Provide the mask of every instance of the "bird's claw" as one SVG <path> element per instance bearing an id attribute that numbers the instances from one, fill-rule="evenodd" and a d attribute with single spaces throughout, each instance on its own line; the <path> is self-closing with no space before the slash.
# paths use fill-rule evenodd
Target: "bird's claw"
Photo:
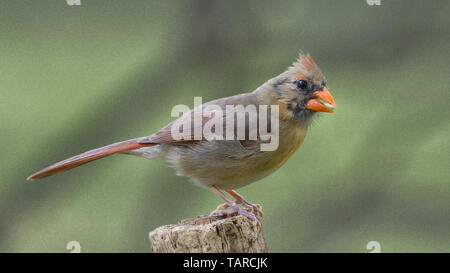
<path id="1" fill-rule="evenodd" d="M 210 216 L 223 216 L 232 214 L 236 213 L 256 222 L 258 227 L 261 228 L 261 223 L 257 217 L 251 212 L 241 208 L 235 203 L 231 204 L 225 203 L 220 205 L 215 209 L 215 210 L 210 213 Z"/>
<path id="2" fill-rule="evenodd" d="M 262 206 L 259 204 L 253 204 L 248 202 L 244 200 L 242 203 L 242 206 L 249 208 L 253 211 L 256 211 L 259 215 L 261 217 L 265 216 L 264 215 L 262 210 Z"/>
<path id="3" fill-rule="evenodd" d="M 226 203 L 224 203 L 219 205 L 218 205 L 214 211 L 211 213 L 213 213 L 222 209 L 226 209 L 230 206 Z"/>
<path id="4" fill-rule="evenodd" d="M 240 201 L 242 202 L 236 202 L 246 208 L 248 208 L 252 210 L 252 211 L 256 211 L 260 217 L 263 217 L 264 215 L 262 210 L 262 206 L 259 204 L 253 204 L 248 202 L 244 200 Z M 225 203 L 218 205 L 214 211 L 210 213 L 212 214 L 215 212 L 220 211 L 224 209 L 226 209 L 230 207 L 228 203 Z"/>

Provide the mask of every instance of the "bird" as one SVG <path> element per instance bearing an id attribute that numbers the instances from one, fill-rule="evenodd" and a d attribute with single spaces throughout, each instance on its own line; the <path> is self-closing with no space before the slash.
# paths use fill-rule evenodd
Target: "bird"
<path id="1" fill-rule="evenodd" d="M 305 138 L 309 126 L 318 112 L 333 113 L 336 106 L 334 99 L 328 89 L 325 77 L 311 56 L 301 51 L 299 55 L 292 64 L 282 73 L 268 80 L 251 92 L 238 94 L 233 96 L 217 99 L 195 107 L 170 123 L 152 135 L 137 138 L 119 142 L 85 152 L 54 164 L 31 175 L 26 179 L 33 180 L 45 177 L 115 154 L 125 154 L 139 156 L 144 158 L 165 160 L 179 175 L 188 177 L 197 185 L 209 189 L 220 197 L 225 202 L 212 211 L 210 215 L 227 215 L 237 213 L 255 221 L 260 225 L 259 218 L 263 216 L 261 205 L 248 202 L 234 190 L 258 181 L 279 169 L 297 150 Z M 193 133 L 188 131 L 188 137 L 175 137 L 174 132 L 179 132 L 180 128 L 189 129 L 196 128 L 205 129 L 206 124 L 216 118 L 229 119 L 234 121 L 231 130 L 236 133 L 238 118 L 226 111 L 228 106 L 254 106 L 257 110 L 266 105 L 271 110 L 264 114 L 251 118 L 249 112 L 240 118 L 249 122 L 244 125 L 244 132 L 241 137 L 225 138 L 223 131 L 229 132 L 225 126 L 220 130 L 220 122 L 213 126 L 210 135 L 192 137 Z M 267 132 L 276 132 L 277 142 L 274 149 L 263 149 L 263 144 L 267 144 L 269 140 L 263 138 L 260 130 L 264 120 L 268 121 Z M 183 120 L 182 126 L 175 128 Z M 277 118 L 272 120 L 272 113 Z M 257 123 L 256 130 L 252 123 Z M 195 124 L 196 120 L 201 121 Z M 216 110 L 206 110 L 211 108 Z"/>

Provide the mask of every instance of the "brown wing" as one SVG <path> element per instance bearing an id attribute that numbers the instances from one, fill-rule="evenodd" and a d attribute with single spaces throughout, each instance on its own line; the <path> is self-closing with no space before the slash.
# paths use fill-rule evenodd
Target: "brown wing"
<path id="1" fill-rule="evenodd" d="M 147 137 L 144 137 L 139 140 L 138 143 L 145 144 L 157 144 L 170 143 L 184 145 L 194 145 L 201 141 L 206 141 L 206 138 L 203 136 L 201 140 L 199 139 L 196 140 L 194 137 L 194 133 L 196 128 L 195 124 L 194 119 L 198 118 L 202 122 L 199 122 L 202 130 L 205 125 L 205 123 L 214 117 L 214 113 L 210 112 L 195 113 L 191 111 L 189 114 L 191 117 L 191 132 L 190 136 L 184 139 L 174 139 L 172 132 L 172 128 L 184 117 L 181 117 L 165 126 L 157 132 Z M 183 126 L 180 126 L 180 130 L 184 130 Z"/>
<path id="2" fill-rule="evenodd" d="M 181 145 L 190 145 L 188 146 L 196 145 L 203 141 L 207 141 L 209 136 L 202 135 L 202 139 L 195 139 L 194 136 L 195 129 L 200 129 L 203 134 L 204 125 L 220 113 L 211 111 L 195 112 L 193 109 L 192 111 L 167 125 L 154 134 L 139 140 L 139 143 L 146 144 L 158 144 L 169 143 Z M 245 119 L 245 139 L 239 140 L 243 148 L 250 150 L 255 150 L 259 148 L 261 143 L 259 139 L 258 122 L 254 120 L 257 124 L 252 128 L 256 130 L 256 132 L 250 132 L 249 125 L 249 116 L 246 112 Z M 172 130 L 174 126 L 179 127 L 177 129 L 183 130 L 185 126 L 180 126 L 180 120 L 184 118 L 189 121 L 190 117 L 190 126 L 191 130 L 190 134 L 187 134 L 187 138 L 183 139 L 175 139 L 172 134 Z M 233 97 L 211 102 L 202 106 L 215 103 L 223 109 L 224 107 L 224 101 L 231 104 L 236 102 L 230 100 L 235 98 Z M 222 139 L 225 139 L 226 129 L 225 125 L 226 115 L 226 111 L 222 110 L 222 121 L 224 122 L 222 130 Z M 237 132 L 237 115 L 234 116 L 234 135 L 236 140 Z M 250 139 L 249 135 L 256 135 L 256 139 Z M 215 134 L 215 126 L 212 127 L 212 133 Z M 195 124 L 194 119 L 198 119 L 197 126 Z M 270 121 L 268 125 L 270 131 Z M 242 98 L 244 96 L 240 95 L 238 96 Z M 197 127 L 201 126 L 201 128 Z"/>

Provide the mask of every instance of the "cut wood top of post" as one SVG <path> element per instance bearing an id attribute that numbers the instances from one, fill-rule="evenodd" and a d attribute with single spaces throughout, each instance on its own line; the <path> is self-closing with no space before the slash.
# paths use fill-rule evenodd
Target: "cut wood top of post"
<path id="1" fill-rule="evenodd" d="M 166 253 L 250 253 L 267 253 L 267 247 L 263 235 L 262 229 L 258 227 L 257 223 L 241 215 L 232 214 L 227 216 L 205 215 L 194 217 L 196 218 L 182 220 L 177 224 L 173 224 L 162 226 L 157 228 L 149 234 L 150 241 L 153 252 Z"/>

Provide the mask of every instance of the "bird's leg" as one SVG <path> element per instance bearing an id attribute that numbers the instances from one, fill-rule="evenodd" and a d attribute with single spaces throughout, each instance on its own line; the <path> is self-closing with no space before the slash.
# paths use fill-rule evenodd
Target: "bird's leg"
<path id="1" fill-rule="evenodd" d="M 239 194 L 233 190 L 224 190 L 228 193 L 235 198 L 235 200 L 236 204 L 240 204 L 244 207 L 249 208 L 255 211 L 262 217 L 263 217 L 262 206 L 259 204 L 253 204 L 245 200 L 242 195 Z"/>
<path id="2" fill-rule="evenodd" d="M 231 214 L 236 213 L 240 214 L 248 218 L 257 222 L 259 226 L 261 225 L 259 220 L 256 218 L 254 214 L 239 207 L 236 202 L 233 201 L 227 197 L 219 190 L 216 187 L 212 186 L 208 188 L 215 193 L 226 202 L 225 204 L 218 207 L 218 208 L 222 207 L 226 208 L 230 207 L 230 209 L 226 210 L 219 210 L 217 209 L 213 211 L 210 215 L 227 215 Z"/>

